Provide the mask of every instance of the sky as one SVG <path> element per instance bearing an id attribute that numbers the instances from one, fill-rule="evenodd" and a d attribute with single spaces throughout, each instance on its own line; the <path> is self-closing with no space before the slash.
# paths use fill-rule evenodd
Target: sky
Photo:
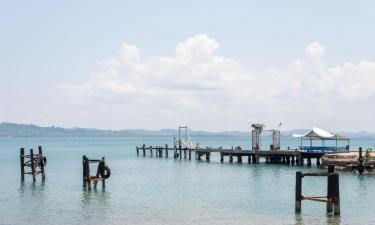
<path id="1" fill-rule="evenodd" d="M 79 127 L 109 129 L 148 129 L 175 128 L 181 125 L 188 125 L 191 129 L 212 131 L 235 130 L 250 130 L 249 123 L 264 123 L 269 128 L 275 128 L 281 121 L 283 130 L 316 126 L 333 131 L 355 131 L 362 130 L 375 131 L 375 13 L 375 1 L 322 0 L 310 1 L 287 0 L 283 1 L 117 1 L 16 1 L 0 1 L 0 122 L 35 124 L 43 126 Z"/>

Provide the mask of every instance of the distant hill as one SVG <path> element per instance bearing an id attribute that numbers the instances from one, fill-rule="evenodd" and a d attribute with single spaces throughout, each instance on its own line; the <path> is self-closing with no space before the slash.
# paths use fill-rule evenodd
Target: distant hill
<path id="1" fill-rule="evenodd" d="M 163 129 L 154 131 L 141 129 L 128 129 L 115 131 L 113 130 L 106 130 L 82 128 L 64 128 L 52 126 L 50 127 L 42 127 L 31 124 L 28 125 L 24 124 L 6 123 L 4 122 L 0 124 L 0 137 L 129 137 L 152 136 L 174 136 L 178 134 L 177 129 Z M 189 134 L 192 136 L 251 136 L 251 131 L 247 132 L 237 131 L 209 132 L 205 131 L 189 130 Z M 375 138 L 375 133 L 364 131 L 358 132 L 338 132 L 351 138 Z M 296 133 L 301 134 L 306 133 L 309 129 L 294 129 L 296 130 L 284 131 L 280 134 L 283 136 L 290 136 Z M 265 133 L 265 135 L 270 135 L 269 133 Z"/>

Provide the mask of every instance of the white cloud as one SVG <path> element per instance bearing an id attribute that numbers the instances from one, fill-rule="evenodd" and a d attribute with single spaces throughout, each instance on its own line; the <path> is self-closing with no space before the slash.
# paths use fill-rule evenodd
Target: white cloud
<path id="1" fill-rule="evenodd" d="M 315 60 L 319 60 L 323 57 L 325 53 L 325 49 L 318 43 L 320 42 L 311 42 L 305 49 L 305 54 L 309 57 Z"/>
<path id="2" fill-rule="evenodd" d="M 292 127 L 301 127 L 297 123 L 303 121 L 309 125 L 315 121 L 330 124 L 333 116 L 340 109 L 347 110 L 347 105 L 354 101 L 363 101 L 375 96 L 375 90 L 372 86 L 375 82 L 375 63 L 364 61 L 357 64 L 351 63 L 327 67 L 322 60 L 326 50 L 317 42 L 313 42 L 306 47 L 305 52 L 309 59 L 305 61 L 297 60 L 283 68 L 260 71 L 253 71 L 233 59 L 217 54 L 218 42 L 204 35 L 197 35 L 182 42 L 177 45 L 174 56 L 143 57 L 140 50 L 135 46 L 127 43 L 123 44 L 118 54 L 105 62 L 104 69 L 94 74 L 85 82 L 77 85 L 67 84 L 60 85 L 64 90 L 68 90 L 83 101 L 105 105 L 126 115 L 136 128 L 136 118 L 144 120 L 152 126 L 159 127 L 170 126 L 183 120 L 205 130 L 207 126 L 213 129 L 231 129 L 227 123 L 234 124 L 234 128 L 251 120 L 277 123 L 283 120 L 288 120 Z M 124 104 L 131 104 L 131 109 L 138 113 L 129 112 L 124 108 Z M 156 121 L 148 117 L 150 112 L 153 116 L 160 118 Z M 349 115 L 349 111 L 341 112 L 341 116 Z"/>

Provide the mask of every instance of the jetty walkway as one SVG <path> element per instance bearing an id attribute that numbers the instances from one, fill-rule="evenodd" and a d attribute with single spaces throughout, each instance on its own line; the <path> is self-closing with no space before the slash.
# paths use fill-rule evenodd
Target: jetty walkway
<path id="1" fill-rule="evenodd" d="M 319 151 L 303 151 L 295 149 L 275 150 L 244 150 L 238 147 L 231 149 L 205 147 L 207 148 L 190 148 L 186 147 L 184 148 L 180 146 L 168 147 L 168 145 L 162 146 L 149 146 L 141 145 L 143 146 L 136 146 L 137 156 L 141 154 L 145 157 L 148 155 L 152 157 L 154 156 L 163 158 L 164 157 L 168 159 L 169 155 L 175 159 L 182 159 L 182 158 L 191 160 L 194 153 L 194 160 L 200 160 L 205 159 L 206 161 L 210 161 L 211 155 L 215 153 L 220 155 L 220 161 L 224 162 L 227 157 L 231 164 L 235 160 L 236 162 L 241 163 L 245 160 L 249 163 L 259 163 L 260 161 L 271 164 L 302 165 L 312 166 L 314 160 L 317 167 L 321 166 L 321 157 L 326 153 Z M 304 163 L 306 159 L 306 164 Z"/>

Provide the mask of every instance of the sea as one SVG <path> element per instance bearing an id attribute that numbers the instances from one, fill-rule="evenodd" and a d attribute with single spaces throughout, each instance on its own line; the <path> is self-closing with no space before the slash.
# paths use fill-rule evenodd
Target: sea
<path id="1" fill-rule="evenodd" d="M 340 184 L 341 216 L 326 215 L 325 204 L 320 202 L 303 201 L 301 214 L 295 214 L 294 202 L 295 194 L 295 171 L 309 172 L 324 171 L 320 168 L 281 165 L 237 163 L 220 163 L 219 155 L 213 154 L 210 162 L 182 159 L 147 157 L 137 156 L 135 146 L 140 145 L 173 145 L 173 137 L 153 137 L 33 138 L 0 138 L 0 164 L 1 168 L 0 209 L 0 225 L 32 225 L 36 224 L 51 225 L 81 224 L 90 225 L 149 225 L 210 224 L 214 225 L 251 224 L 375 224 L 375 200 L 374 196 L 375 184 L 375 175 L 360 175 L 350 172 L 339 172 Z M 39 175 L 34 183 L 31 176 L 26 175 L 24 183 L 20 181 L 20 169 L 19 148 L 24 147 L 27 151 L 31 148 L 36 149 L 41 145 L 47 158 L 46 179 L 43 183 Z M 105 190 L 99 184 L 96 190 L 85 190 L 82 185 L 82 155 L 92 159 L 105 158 L 107 164 L 111 169 L 111 176 L 106 181 Z M 240 146 L 244 149 L 250 149 L 250 138 L 245 136 L 233 137 L 200 136 L 191 138 L 194 143 L 199 142 L 201 146 L 224 147 Z M 303 196 L 326 196 L 326 177 L 305 177 L 303 181 Z M 366 149 L 375 147 L 375 139 L 351 139 L 351 149 L 355 150 L 361 146 Z M 298 140 L 283 136 L 281 142 L 282 148 L 296 147 L 300 144 Z M 264 149 L 271 143 L 268 136 L 262 141 Z"/>

